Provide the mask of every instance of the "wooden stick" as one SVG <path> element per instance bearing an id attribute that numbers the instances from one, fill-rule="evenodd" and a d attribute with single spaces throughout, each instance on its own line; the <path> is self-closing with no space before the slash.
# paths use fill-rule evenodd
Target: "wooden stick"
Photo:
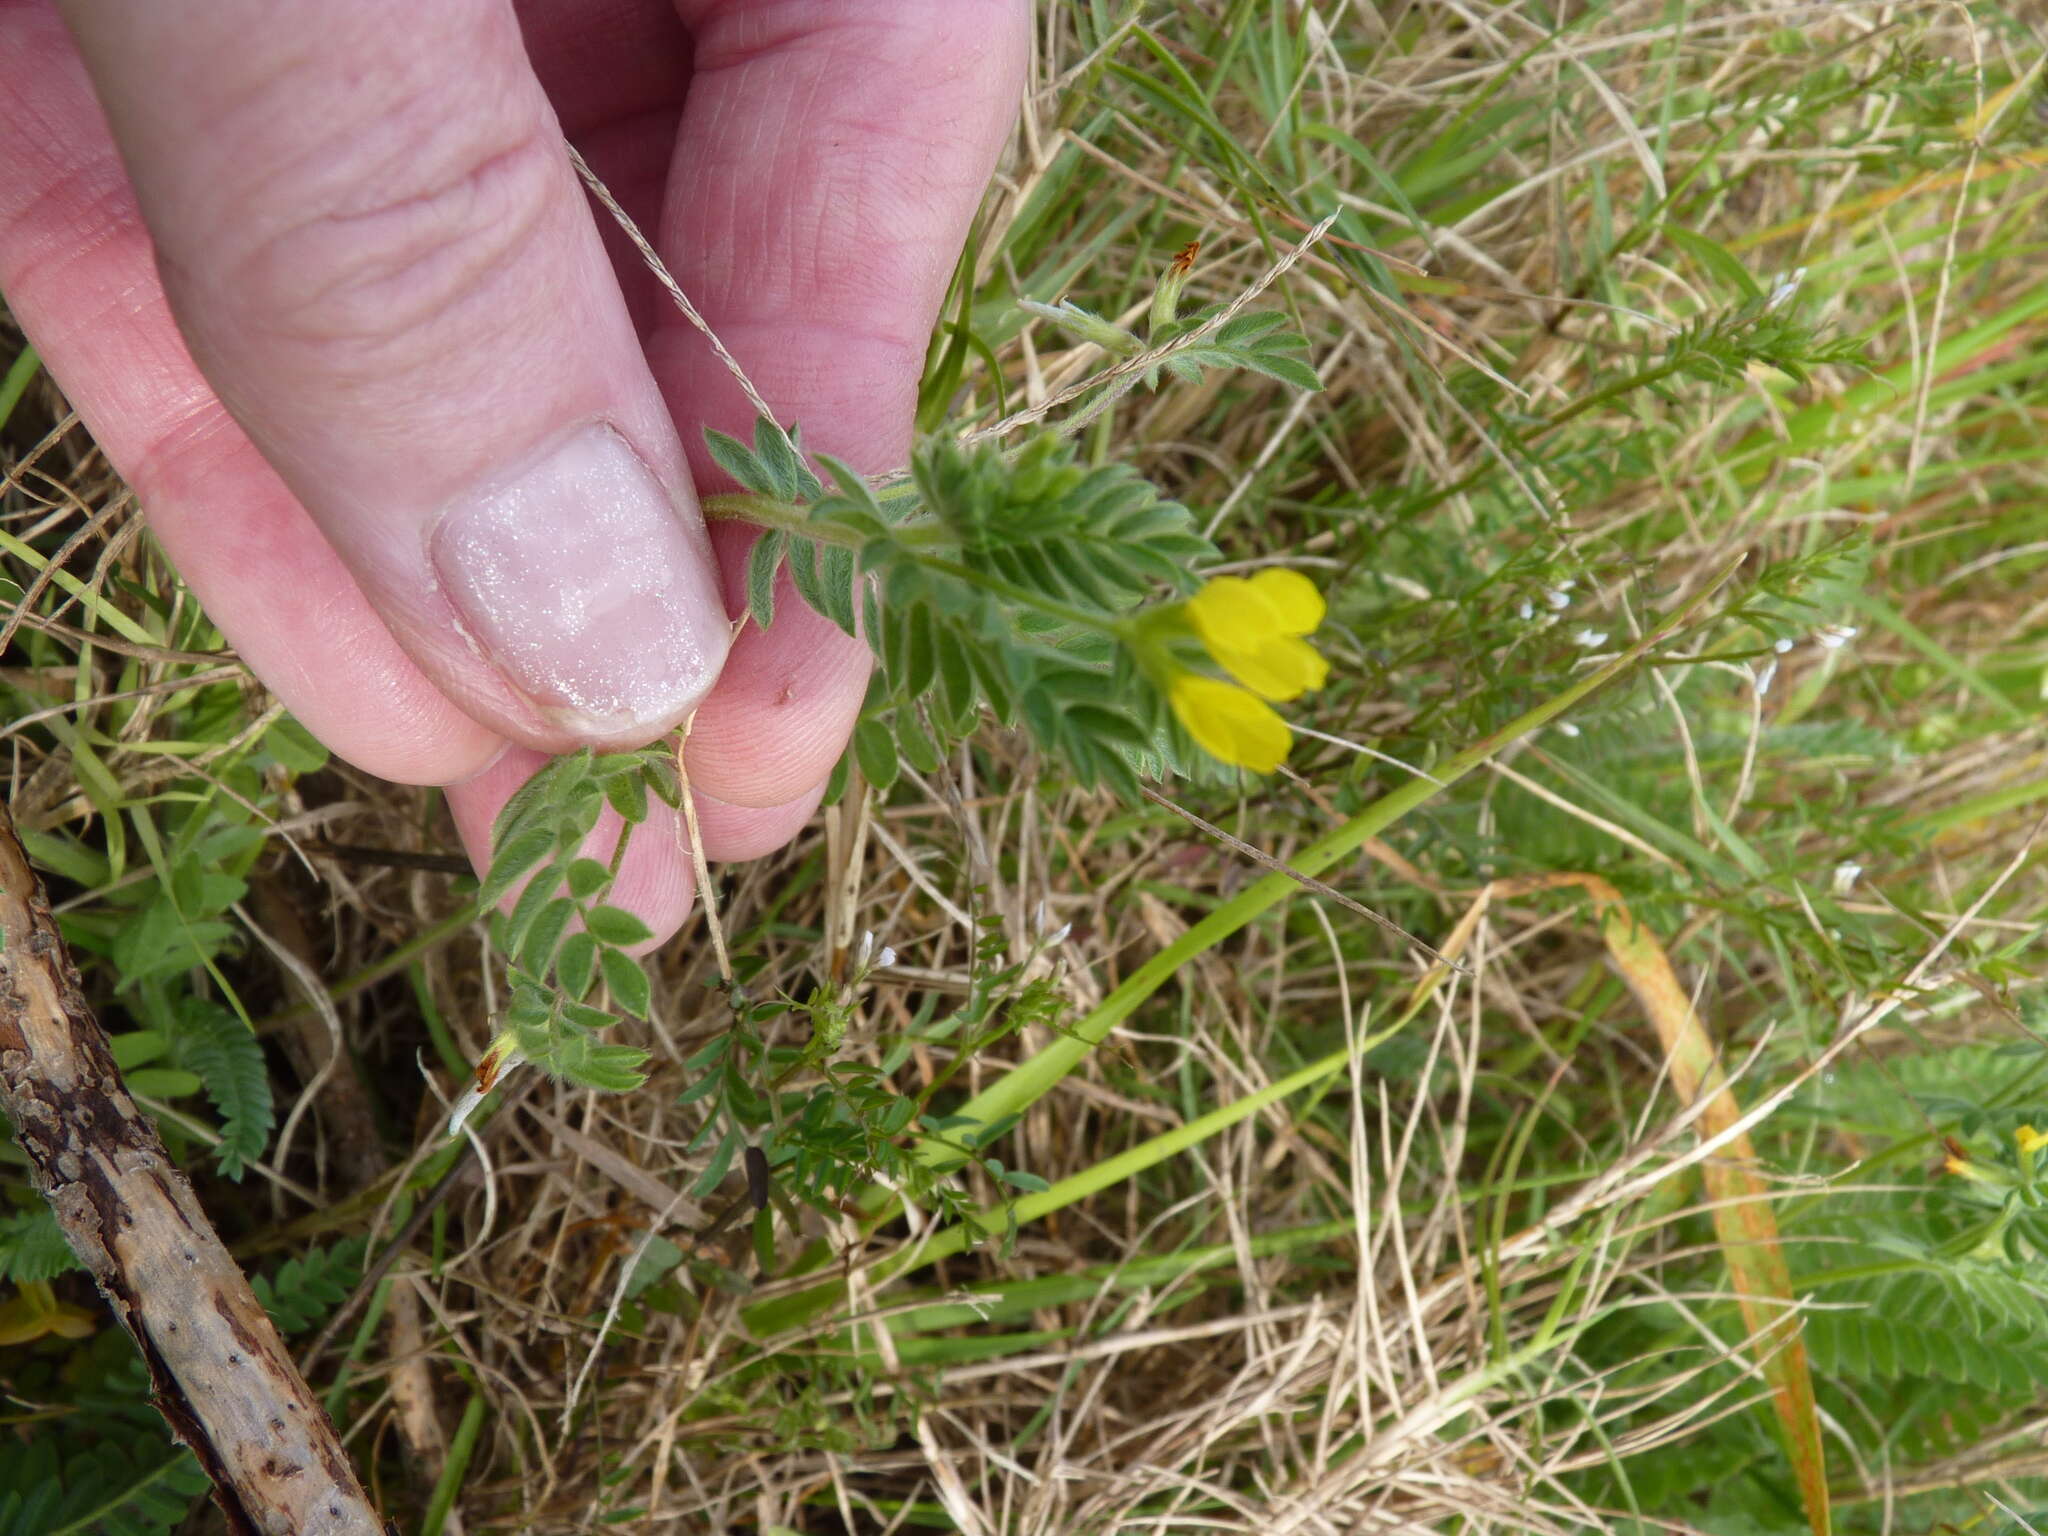
<path id="1" fill-rule="evenodd" d="M 215 1497 L 236 1536 L 381 1536 L 384 1528 L 346 1458 L 332 1424 L 298 1374 L 276 1331 L 167 1153 L 153 1124 L 139 1112 L 126 1091 L 5 804 L 0 804 L 0 1101 L 73 1250 L 86 1263 L 115 1316 L 134 1338 L 148 1369 L 157 1404 L 177 1438 L 190 1447 L 215 1484 Z"/>

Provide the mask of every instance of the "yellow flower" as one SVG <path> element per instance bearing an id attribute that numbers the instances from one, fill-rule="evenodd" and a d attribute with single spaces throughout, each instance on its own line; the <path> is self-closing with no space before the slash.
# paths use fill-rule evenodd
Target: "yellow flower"
<path id="1" fill-rule="evenodd" d="M 1188 732 L 1203 749 L 1220 760 L 1264 773 L 1273 771 L 1286 758 L 1292 738 L 1284 719 L 1252 693 L 1228 683 L 1183 671 L 1172 678 L 1168 690 L 1169 703 Z"/>
<path id="2" fill-rule="evenodd" d="M 1219 577 L 1210 579 L 1187 603 L 1187 613 L 1208 652 L 1232 677 L 1267 700 L 1286 700 L 1322 686 L 1328 674 L 1327 662 L 1304 637 L 1314 632 L 1325 616 L 1325 602 L 1313 583 L 1296 571 L 1270 567 L 1249 578 Z"/>
<path id="3" fill-rule="evenodd" d="M 2031 1154 L 2048 1145 L 2048 1132 L 2041 1131 L 2030 1125 L 2023 1125 L 2015 1132 L 2015 1138 L 2021 1153 Z"/>

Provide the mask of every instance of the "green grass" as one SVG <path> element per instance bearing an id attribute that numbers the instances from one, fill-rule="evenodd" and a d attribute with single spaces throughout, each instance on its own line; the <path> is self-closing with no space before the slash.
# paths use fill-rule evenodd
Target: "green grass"
<path id="1" fill-rule="evenodd" d="M 690 1529 L 1324 1529 L 1804 1531 L 1810 1522 L 1752 1357 L 1690 1119 L 1645 1012 L 1611 969 L 1595 912 L 1540 876 L 1601 876 L 1669 955 L 1747 1110 L 1807 1337 L 1837 1531 L 1994 1530 L 2048 1502 L 2034 1425 L 2048 1391 L 2047 1194 L 2015 1133 L 2048 1122 L 2039 944 L 2048 888 L 2031 856 L 2044 783 L 2048 291 L 2039 282 L 2048 163 L 2035 32 L 1992 8 L 1623 3 L 1541 7 L 1078 1 L 1049 8 L 1028 130 L 990 201 L 934 352 L 926 420 L 974 432 L 1112 364 L 1015 301 L 1139 313 L 1173 252 L 1199 237 L 1191 304 L 1237 297 L 1334 211 L 1337 223 L 1263 298 L 1311 338 L 1322 394 L 1234 372 L 1109 400 L 1075 434 L 1084 457 L 1133 465 L 1211 522 L 1230 569 L 1284 561 L 1326 589 L 1331 685 L 1301 705 L 1290 771 L 1264 781 L 1163 785 L 1187 809 L 1462 959 L 1427 989 L 1419 951 L 1158 808 L 1079 788 L 1017 736 L 990 730 L 872 800 L 845 799 L 791 850 L 716 881 L 765 1078 L 845 1009 L 838 1071 L 957 1118 L 903 1166 L 962 1172 L 906 1216 L 868 1184 L 771 1210 L 695 1247 L 696 1221 L 740 1193 L 732 1090 L 692 1097 L 688 1062 L 734 1027 L 700 923 L 655 959 L 654 1077 L 621 1099 L 541 1087 L 488 1123 L 489 1172 L 452 1186 L 367 1325 L 359 1313 L 311 1371 L 399 1523 L 566 1532 L 656 1516 Z M 462 880 L 308 848 L 316 885 L 288 841 L 445 850 L 453 838 L 435 801 L 333 766 L 249 684 L 204 659 L 220 642 L 122 512 L 44 581 L 2 664 L 16 809 L 116 1043 L 179 1113 L 163 1129 L 239 1250 L 268 1271 L 359 1238 L 378 1252 L 438 1176 L 441 1108 L 503 1005 Z M 13 1458 L 167 1466 L 116 1339 L 0 1348 Z M 50 570 L 79 513 L 25 480 L 0 507 L 8 604 Z M 330 988 L 353 1090 L 327 1089 L 280 1148 L 279 1126 L 333 1047 L 325 1024 L 247 931 L 253 921 L 300 950 Z M 18 458 L 56 421 L 57 399 L 24 362 L 0 382 L 0 451 Z M 32 1280 L 34 1200 L 16 1176 L 0 1190 L 0 1266 Z M 897 952 L 856 997 L 812 993 L 869 929 Z M 234 1017 L 255 1020 L 275 1111 L 223 1064 Z M 61 463 L 85 508 L 119 493 L 74 432 Z M 304 1348 L 332 1307 L 327 1281 L 294 1319 Z M 1460 929 L 1483 886 L 1525 880 Z"/>

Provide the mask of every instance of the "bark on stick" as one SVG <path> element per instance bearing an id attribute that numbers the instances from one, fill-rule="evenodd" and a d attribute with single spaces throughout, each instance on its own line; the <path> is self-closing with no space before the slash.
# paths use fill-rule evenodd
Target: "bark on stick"
<path id="1" fill-rule="evenodd" d="M 267 1536 L 381 1536 L 383 1527 L 349 1464 L 331 1423 L 295 1369 L 273 1325 L 172 1162 L 156 1130 L 128 1095 L 4 804 L 0 804 L 0 1101 L 72 1248 L 88 1266 L 114 1314 L 135 1340 L 150 1372 L 158 1407 L 210 1475 L 232 1531 Z"/>

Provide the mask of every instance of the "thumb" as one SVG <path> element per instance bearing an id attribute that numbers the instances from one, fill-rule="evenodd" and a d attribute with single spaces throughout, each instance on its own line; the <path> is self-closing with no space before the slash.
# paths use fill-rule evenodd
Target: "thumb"
<path id="1" fill-rule="evenodd" d="M 350 0 L 73 0 L 64 9 L 126 160 L 179 324 L 209 382 L 313 517 L 395 636 L 437 686 L 474 718 L 538 750 L 639 744 L 680 722 L 716 679 L 729 635 L 685 461 L 506 0 Z"/>

